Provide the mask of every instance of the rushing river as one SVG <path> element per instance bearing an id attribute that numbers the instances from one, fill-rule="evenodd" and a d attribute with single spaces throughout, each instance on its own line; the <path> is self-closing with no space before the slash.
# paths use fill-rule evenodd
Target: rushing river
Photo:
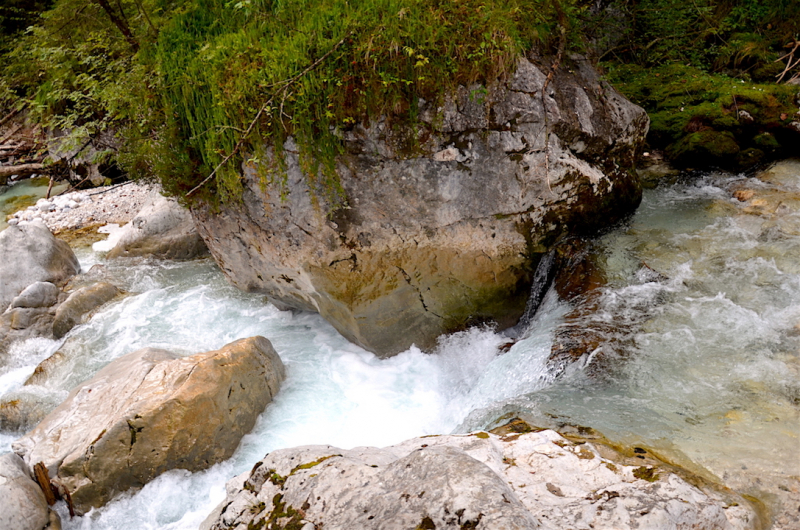
<path id="1" fill-rule="evenodd" d="M 707 175 L 648 190 L 636 215 L 625 225 L 599 239 L 594 246 L 609 282 L 601 288 L 594 313 L 584 316 L 580 326 L 598 331 L 607 342 L 599 368 L 592 371 L 593 357 L 556 376 L 546 364 L 556 333 L 571 308 L 551 292 L 523 337 L 506 353 L 497 353 L 508 337 L 482 327 L 443 338 L 435 356 L 413 349 L 383 361 L 344 340 L 317 315 L 279 311 L 260 298 L 230 288 L 213 262 L 106 262 L 89 248 L 78 252 L 84 270 L 101 261 L 109 277 L 131 294 L 101 311 L 61 341 L 35 339 L 15 346 L 7 366 L 0 368 L 0 399 L 29 399 L 53 408 L 75 386 L 114 358 L 147 345 L 189 353 L 214 349 L 239 338 L 262 334 L 271 340 L 287 367 L 288 379 L 232 459 L 197 474 L 179 470 L 166 473 L 137 493 L 125 495 L 104 508 L 72 521 L 61 506 L 64 529 L 194 529 L 224 496 L 224 481 L 250 468 L 263 454 L 281 447 L 321 443 L 348 448 L 361 445 L 389 445 L 414 436 L 489 428 L 500 417 L 512 413 L 544 427 L 571 424 L 593 427 L 615 442 L 648 446 L 665 457 L 723 481 L 778 511 L 797 494 L 800 458 L 800 163 L 789 163 L 761 180 L 726 174 Z M 67 359 L 44 386 L 21 386 L 36 364 L 59 349 Z M 17 433 L 0 433 L 0 451 L 8 450 Z M 732 196 L 738 188 L 746 188 L 743 202 Z"/>

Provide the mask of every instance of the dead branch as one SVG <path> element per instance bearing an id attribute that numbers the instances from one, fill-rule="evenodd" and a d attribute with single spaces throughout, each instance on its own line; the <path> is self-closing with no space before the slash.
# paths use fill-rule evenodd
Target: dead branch
<path id="1" fill-rule="evenodd" d="M 0 177 L 8 177 L 14 175 L 24 176 L 43 171 L 46 167 L 40 163 L 31 163 L 29 164 L 25 164 L 10 166 L 0 166 Z"/>
<path id="2" fill-rule="evenodd" d="M 547 107 L 545 98 L 546 90 L 553 78 L 561 62 L 565 48 L 566 40 L 566 26 L 563 23 L 559 24 L 560 32 L 559 43 L 557 53 L 546 78 L 541 90 L 541 97 L 544 120 L 545 132 L 545 174 L 547 186 L 551 194 L 553 193 L 551 186 L 549 174 L 549 123 Z"/>
<path id="3" fill-rule="evenodd" d="M 799 65 L 800 65 L 800 56 L 795 60 L 794 54 L 800 47 L 800 41 L 795 40 L 793 43 L 791 42 L 786 45 L 786 48 L 793 48 L 783 56 L 776 60 L 777 63 L 787 58 L 786 66 L 782 72 L 775 76 L 779 79 L 775 82 L 780 83 L 786 75 L 789 72 Z M 790 79 L 796 79 L 800 74 L 796 74 Z"/>
<path id="4" fill-rule="evenodd" d="M 20 111 L 20 109 L 16 109 L 11 111 L 11 112 L 1 119 L 0 120 L 0 126 L 2 126 L 7 122 L 16 116 Z"/>
<path id="5" fill-rule="evenodd" d="M 20 124 L 13 128 L 5 136 L 0 139 L 0 144 L 4 144 L 7 141 L 19 131 L 22 127 L 22 125 Z"/>

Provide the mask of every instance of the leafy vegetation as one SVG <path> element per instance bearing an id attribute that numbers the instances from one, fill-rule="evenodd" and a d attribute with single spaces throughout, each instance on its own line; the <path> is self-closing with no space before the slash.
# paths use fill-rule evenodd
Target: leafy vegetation
<path id="1" fill-rule="evenodd" d="M 800 75 L 800 63 L 790 68 L 800 57 L 800 3 L 788 0 L 696 0 L 689 2 L 673 0 L 610 1 L 604 18 L 616 20 L 616 30 L 612 35 L 594 29 L 595 40 L 610 80 L 620 91 L 647 110 L 652 122 L 648 142 L 655 148 L 664 148 L 671 159 L 680 165 L 698 167 L 713 165 L 744 168 L 772 157 L 790 155 L 799 138 L 791 123 L 798 119 L 797 86 L 776 83 Z"/>
<path id="2" fill-rule="evenodd" d="M 120 159 L 133 175 L 158 175 L 169 192 L 184 197 L 211 173 L 215 179 L 200 191 L 206 200 L 235 200 L 241 193 L 239 170 L 242 162 L 262 160 L 268 148 L 280 151 L 289 135 L 299 144 L 302 164 L 314 188 L 333 203 L 340 199 L 333 160 L 341 148 L 338 133 L 359 122 L 381 115 L 400 128 L 414 122 L 418 99 L 436 100 L 458 84 L 485 83 L 508 73 L 518 55 L 547 40 L 557 23 L 567 27 L 578 8 L 571 2 L 555 0 L 522 1 L 460 0 L 368 0 L 356 3 L 339 0 L 182 0 L 121 0 L 113 18 L 100 0 L 59 0 L 10 54 L 14 63 L 9 79 L 17 94 L 27 98 L 38 119 L 50 126 L 72 130 L 75 144 L 112 126 L 120 129 Z M 282 169 L 276 166 L 264 179 L 279 177 Z"/>
<path id="3" fill-rule="evenodd" d="M 731 133 L 744 151 L 765 131 L 731 123 L 730 118 L 743 104 L 762 126 L 794 105 L 786 91 L 769 89 L 768 107 L 756 107 L 756 96 L 766 91 L 750 82 L 775 79 L 786 66 L 785 45 L 799 36 L 800 4 L 790 0 L 694 0 L 690 3 L 676 0 L 445 0 L 126 0 L 7 0 L 0 10 L 0 50 L 5 65 L 0 82 L 0 109 L 27 108 L 29 118 L 49 129 L 69 131 L 66 148 L 79 148 L 96 142 L 104 130 L 116 132 L 115 155 L 132 177 L 158 177 L 169 194 L 212 202 L 236 200 L 242 194 L 239 170 L 243 163 L 258 162 L 265 181 L 284 178 L 279 155 L 289 135 L 298 143 L 302 165 L 317 195 L 334 204 L 343 200 L 333 162 L 341 149 L 340 132 L 380 115 L 413 145 L 418 100 L 438 101 L 458 84 L 486 84 L 507 74 L 518 56 L 537 46 L 553 50 L 564 27 L 569 45 L 602 59 L 614 83 L 653 115 L 652 144 L 663 147 L 676 144 L 691 133 L 699 115 L 705 128 Z M 751 96 L 741 91 L 754 85 Z M 734 76 L 748 83 L 735 85 Z"/>

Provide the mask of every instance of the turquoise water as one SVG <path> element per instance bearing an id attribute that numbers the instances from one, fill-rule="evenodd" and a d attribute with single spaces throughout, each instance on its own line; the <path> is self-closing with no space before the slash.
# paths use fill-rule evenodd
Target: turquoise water
<path id="1" fill-rule="evenodd" d="M 609 280 L 599 293 L 596 310 L 581 321 L 582 328 L 601 330 L 601 352 L 558 376 L 546 363 L 556 334 L 571 308 L 550 292 L 524 337 L 503 355 L 497 349 L 509 339 L 489 328 L 477 328 L 443 338 L 434 356 L 413 348 L 385 361 L 347 342 L 317 315 L 279 311 L 258 296 L 241 293 L 228 285 L 213 262 L 166 263 L 142 261 L 105 263 L 108 275 L 131 294 L 103 310 L 60 342 L 40 339 L 17 345 L 10 365 L 0 369 L 0 398 L 36 399 L 53 407 L 72 387 L 121 354 L 146 346 L 169 348 L 186 354 L 217 348 L 236 339 L 259 334 L 270 339 L 286 365 L 288 377 L 281 390 L 231 460 L 194 474 L 179 470 L 166 473 L 145 487 L 81 518 L 64 517 L 65 529 L 194 529 L 224 496 L 224 483 L 273 449 L 320 442 L 338 446 L 389 445 L 414 436 L 487 428 L 503 415 L 516 413 L 539 425 L 579 424 L 595 428 L 614 441 L 645 446 L 704 473 L 722 478 L 737 490 L 756 496 L 777 511 L 788 494 L 780 488 L 800 476 L 800 356 L 800 213 L 792 199 L 800 190 L 800 163 L 761 181 L 723 173 L 647 191 L 642 206 L 630 222 L 597 240 L 598 256 Z M 43 387 L 21 387 L 38 362 L 58 349 L 66 359 Z M 85 270 L 103 259 L 87 249 L 80 257 Z M 754 189 L 755 197 L 743 202 L 732 197 L 734 189 Z M 16 434 L 1 433 L 0 450 L 6 450 Z"/>

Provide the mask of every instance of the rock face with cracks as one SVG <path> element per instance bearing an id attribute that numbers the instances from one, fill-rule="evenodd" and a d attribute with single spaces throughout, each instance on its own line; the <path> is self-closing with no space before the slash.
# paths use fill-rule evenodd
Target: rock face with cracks
<path id="1" fill-rule="evenodd" d="M 289 139 L 283 149 L 285 173 L 266 175 L 270 167 L 246 164 L 242 171 L 245 189 L 242 202 L 217 210 L 200 206 L 192 210 L 200 232 L 226 276 L 242 290 L 263 293 L 279 306 L 318 312 L 349 340 L 382 356 L 394 355 L 414 344 L 426 350 L 435 346 L 438 335 L 490 320 L 505 328 L 515 324 L 523 312 L 537 260 L 559 236 L 605 227 L 635 209 L 642 192 L 632 162 L 649 126 L 646 114 L 602 81 L 586 61 L 577 57 L 564 61 L 545 88 L 550 69 L 521 58 L 513 76 L 502 82 L 460 88 L 439 105 L 420 100 L 418 124 L 398 127 L 383 118 L 341 132 L 344 150 L 337 160 L 337 172 L 344 197 L 340 203 L 331 200 L 319 184 L 310 186 L 296 143 Z"/>
<path id="2" fill-rule="evenodd" d="M 258 416 L 277 392 L 285 376 L 284 366 L 267 339 L 258 336 L 239 340 L 220 349 L 182 358 L 168 351 L 149 348 L 130 353 L 114 361 L 72 391 L 66 400 L 29 433 L 12 444 L 12 449 L 23 458 L 31 470 L 37 462 L 44 462 L 54 485 L 63 493 L 68 490 L 77 514 L 104 505 L 117 494 L 133 488 L 139 488 L 166 470 L 179 468 L 193 471 L 206 468 L 231 456 L 244 435 L 252 429 Z"/>
<path id="3" fill-rule="evenodd" d="M 590 443 L 574 444 L 552 430 L 533 433 L 498 436 L 486 433 L 416 438 L 384 449 L 366 447 L 344 450 L 329 446 L 309 446 L 273 451 L 250 471 L 229 482 L 225 501 L 201 525 L 202 530 L 273 528 L 394 530 L 399 529 L 477 529 L 496 530 L 590 528 L 597 530 L 653 529 L 709 530 L 758 529 L 758 517 L 744 499 L 733 494 L 703 491 L 674 474 L 646 466 L 631 466 L 609 461 Z"/>

